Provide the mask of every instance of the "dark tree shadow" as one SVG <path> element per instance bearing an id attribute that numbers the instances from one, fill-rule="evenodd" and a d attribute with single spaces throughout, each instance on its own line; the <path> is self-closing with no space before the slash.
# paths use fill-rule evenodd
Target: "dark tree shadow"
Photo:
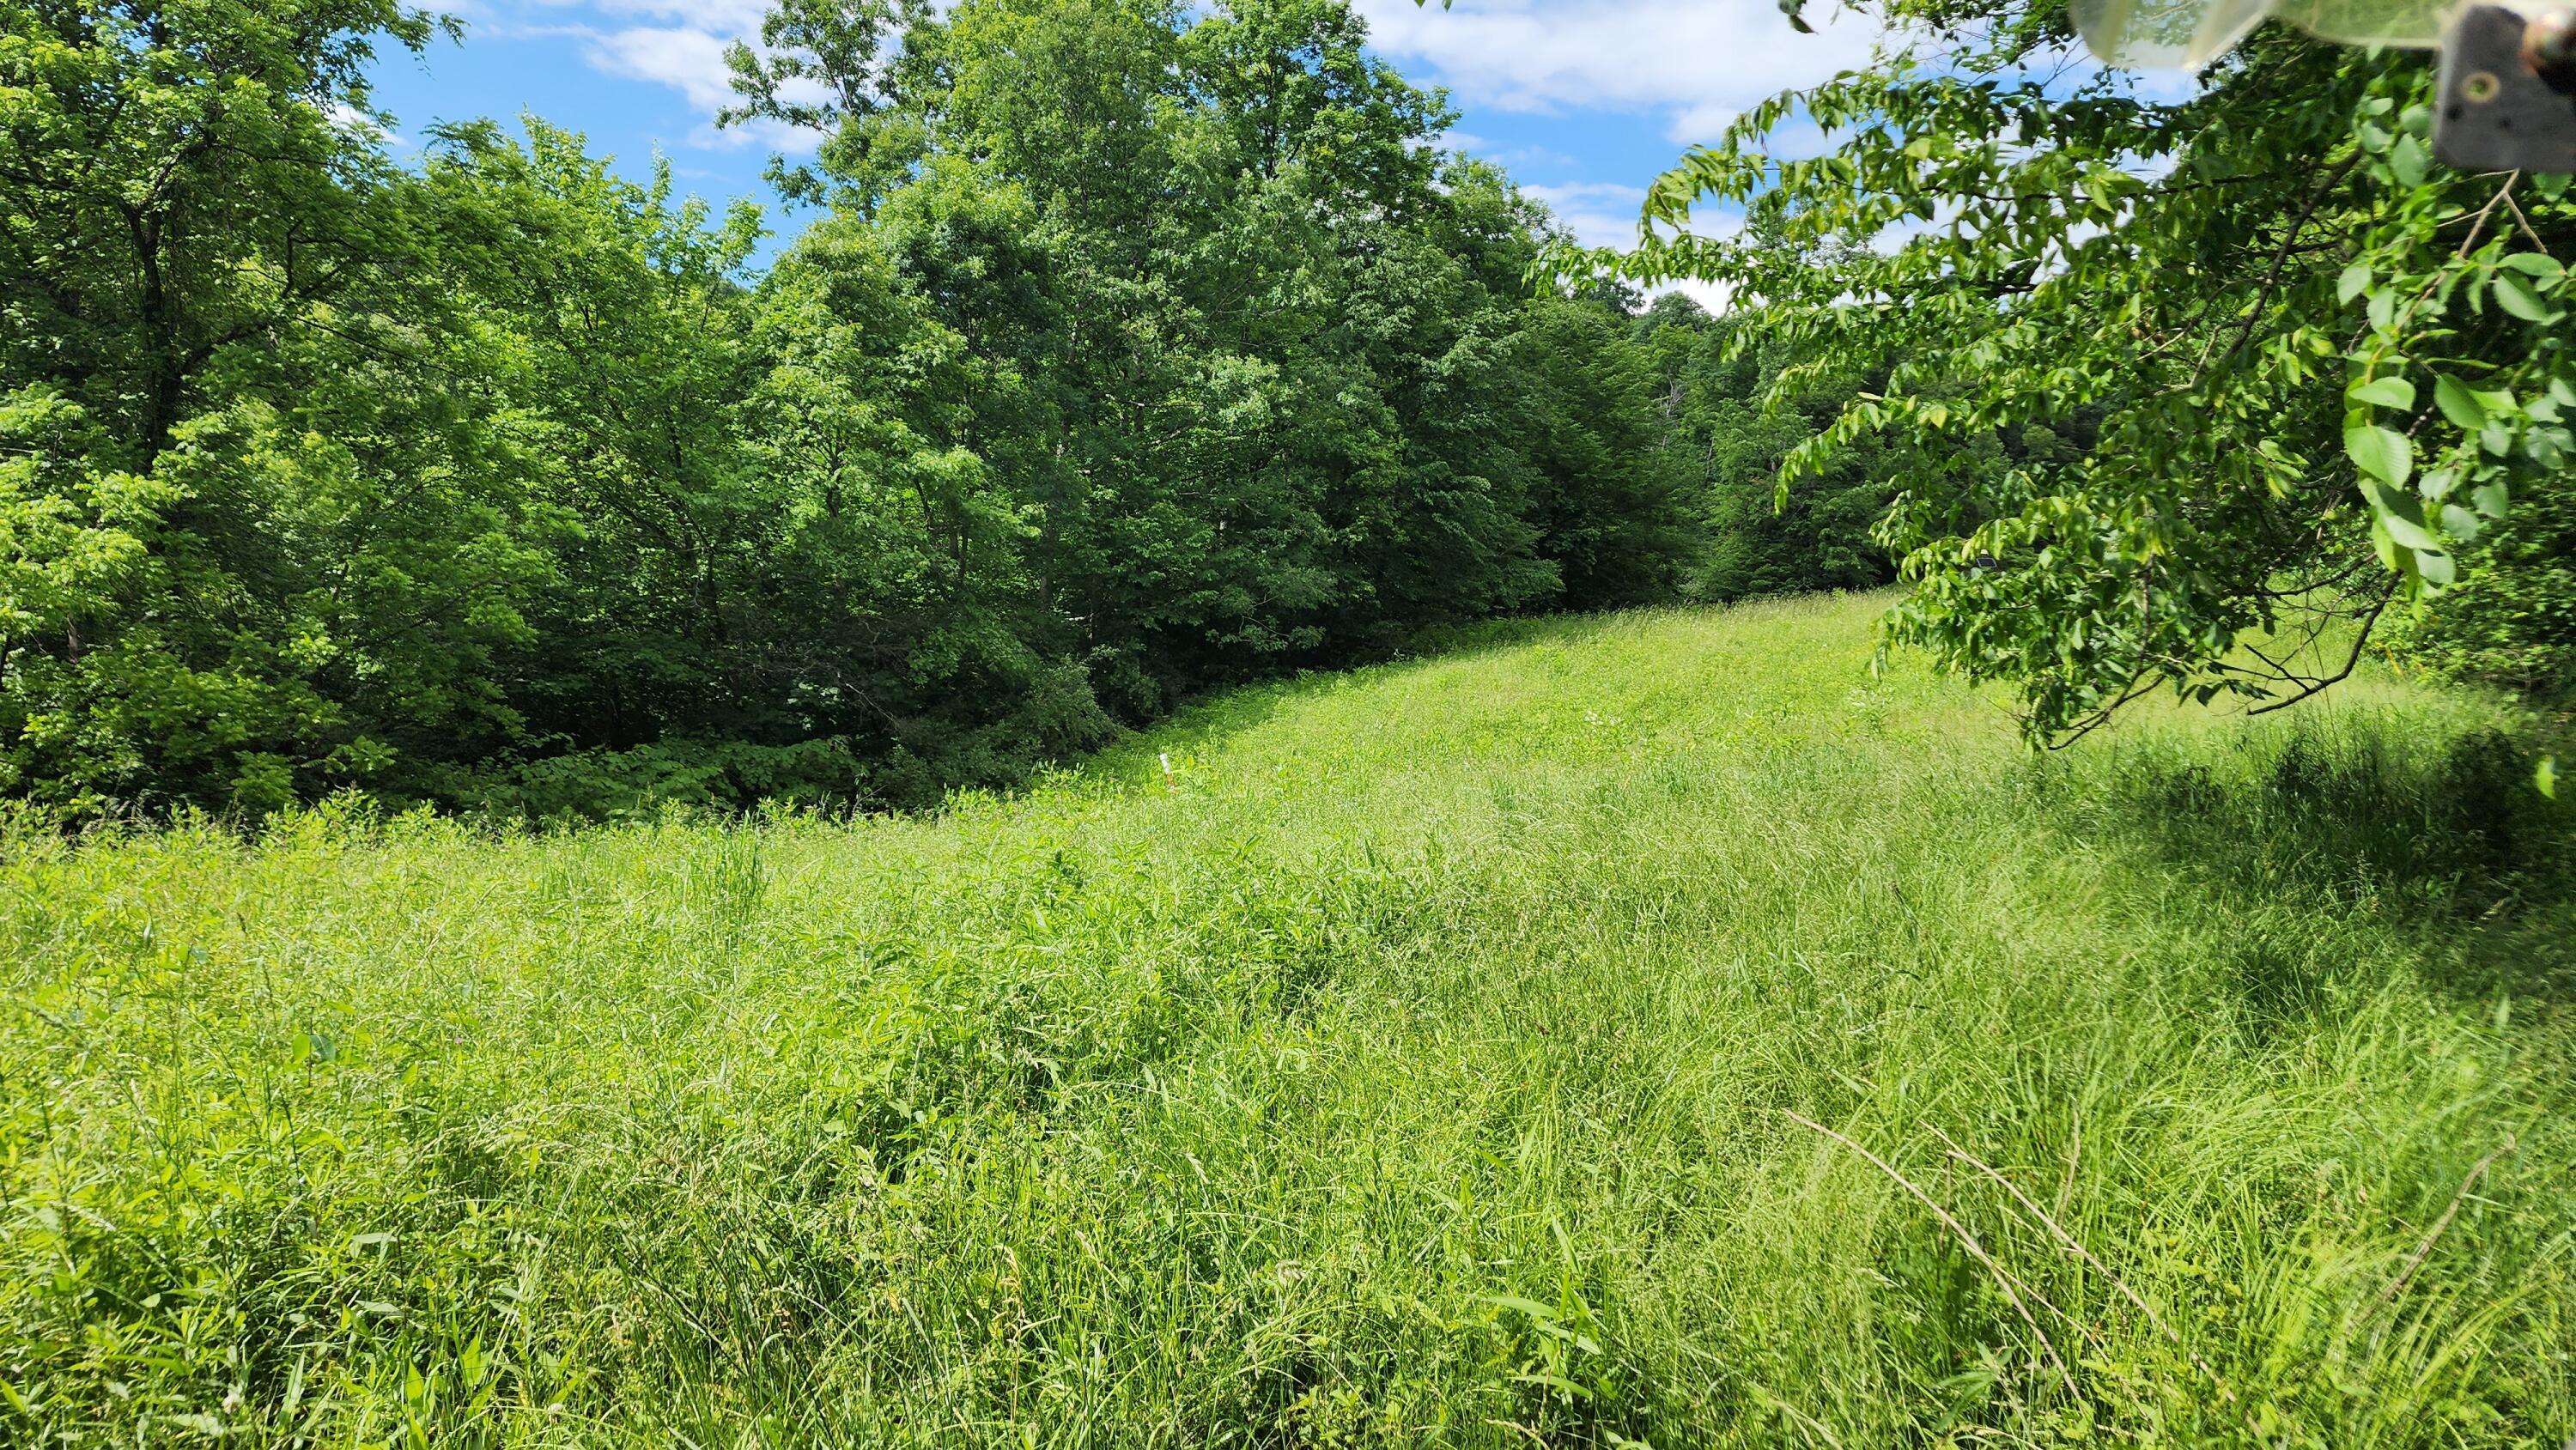
<path id="1" fill-rule="evenodd" d="M 2486 998 L 2500 990 L 2576 1003 L 2576 879 L 2568 848 L 2576 842 L 2576 809 L 2542 795 L 2533 782 L 2534 744 L 2492 728 L 2436 742 L 2387 730 L 2305 728 L 2216 766 L 2147 753 L 2117 762 L 2105 805 L 2122 833 L 2150 841 L 2172 867 L 2221 891 L 2257 895 L 2294 910 L 2273 915 L 2294 924 L 2322 913 L 2365 914 L 2424 937 L 2426 962 L 2445 988 Z M 2249 1007 L 2263 1013 L 2300 1014 L 2321 1007 L 2333 963 L 2317 959 L 2302 931 L 2287 928 L 2238 942 L 2236 974 Z"/>

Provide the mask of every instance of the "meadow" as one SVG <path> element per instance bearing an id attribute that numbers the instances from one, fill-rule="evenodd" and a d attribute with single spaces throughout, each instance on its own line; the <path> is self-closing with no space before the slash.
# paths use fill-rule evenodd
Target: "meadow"
<path id="1" fill-rule="evenodd" d="M 1907 663 L 1867 673 L 1877 596 L 1496 626 L 1429 657 L 1233 694 L 1028 790 L 917 817 L 690 819 L 535 833 L 332 806 L 245 833 L 202 824 L 69 841 L 21 828 L 0 839 L 0 1439 L 12 1445 L 779 1446 L 2558 1446 L 2576 1431 L 2576 972 L 2565 813 L 2533 790 L 2526 727 L 2499 704 L 2382 673 L 2266 720 L 2158 707 L 2054 756 L 2027 753 L 1994 700 Z"/>

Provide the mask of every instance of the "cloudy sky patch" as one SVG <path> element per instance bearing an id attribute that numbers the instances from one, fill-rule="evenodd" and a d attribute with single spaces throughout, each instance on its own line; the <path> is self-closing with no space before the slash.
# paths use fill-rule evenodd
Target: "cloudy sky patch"
<path id="1" fill-rule="evenodd" d="M 1442 143 L 1501 164 L 1586 244 L 1630 243 L 1644 189 L 1690 143 L 1708 141 L 1741 110 L 1783 89 L 1812 84 L 1867 61 L 1878 32 L 1848 17 L 1823 22 L 1814 36 L 1794 33 L 1771 0 L 1457 0 L 1448 8 L 1402 0 L 1356 0 L 1380 51 L 1419 83 L 1446 87 L 1461 118 Z M 388 56 L 378 65 L 379 100 L 407 131 L 433 121 L 533 113 L 577 131 L 635 175 L 663 156 L 687 184 L 717 202 L 744 195 L 770 203 L 760 176 L 769 153 L 810 151 L 814 137 L 773 125 L 718 130 L 713 117 L 732 99 L 723 54 L 734 39 L 756 37 L 765 0 L 469 0 L 453 7 L 469 25 L 462 47 L 437 42 L 426 57 Z M 786 231 L 803 223 L 771 206 L 775 225 Z"/>

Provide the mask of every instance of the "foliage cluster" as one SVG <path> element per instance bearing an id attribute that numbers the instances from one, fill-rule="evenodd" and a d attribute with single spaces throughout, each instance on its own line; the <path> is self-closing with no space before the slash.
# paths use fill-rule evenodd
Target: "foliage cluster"
<path id="1" fill-rule="evenodd" d="M 1781 476 L 1795 480 L 1864 459 L 1898 490 L 1879 532 L 1913 586 L 1887 633 L 1975 677 L 2015 681 L 2034 737 L 2062 741 L 2153 688 L 2274 708 L 2338 680 L 2384 622 L 2423 655 L 2529 689 L 2563 687 L 2576 646 L 2576 586 L 2562 548 L 2576 371 L 2566 344 L 2576 212 L 2565 178 L 2460 174 L 2430 161 L 2431 67 L 2424 57 L 2326 45 L 2271 26 L 2187 84 L 2146 85 L 2081 61 L 2062 0 L 1888 0 L 1863 7 L 1895 36 L 1879 64 L 1750 109 L 1715 144 L 1694 150 L 1649 193 L 1653 238 L 1631 257 L 1566 258 L 1648 280 L 1695 276 L 1733 288 L 1745 344 L 1783 363 L 1767 381 L 1775 399 L 1802 399 L 1821 381 L 1860 379 L 1833 421 L 1794 447 Z M 2341 641 L 2347 652 L 2320 666 L 2272 648 L 2295 633 Z M 1694 208 L 1720 212 L 1725 230 L 1686 231 Z"/>
<path id="2" fill-rule="evenodd" d="M 1446 110 L 1365 52 L 1363 28 L 1342 0 L 1248 0 L 1208 9 L 1149 0 L 977 0 L 948 9 L 793 0 L 737 58 L 744 122 L 824 129 L 820 158 L 777 179 L 823 215 L 772 267 L 756 268 L 762 221 L 620 180 L 573 136 L 531 120 L 522 140 L 484 123 L 437 130 L 417 166 L 391 161 L 364 81 L 374 46 L 429 44 L 437 26 L 393 0 L 48 0 L 0 5 L 0 790 L 68 818 L 187 803 L 253 814 L 340 790 L 541 815 L 646 809 L 654 800 L 935 802 L 946 788 L 1010 781 L 1216 684 L 1383 651 L 1418 630 L 1512 611 L 1631 603 L 1670 591 L 1690 522 L 1659 450 L 1650 366 L 1613 308 L 1527 287 L 1544 220 L 1497 172 L 1434 150 Z"/>
<path id="3" fill-rule="evenodd" d="M 1712 318 L 1679 293 L 1667 293 L 1643 311 L 1640 338 L 1655 362 L 1673 467 L 1692 482 L 1691 497 L 1698 509 L 1700 547 L 1684 584 L 1688 596 L 1717 601 L 1875 587 L 1894 579 L 1892 558 L 1872 534 L 1896 492 L 1870 443 L 1859 444 L 1804 478 L 1784 479 L 1781 472 L 1790 455 L 1838 417 L 1849 398 L 1873 380 L 1853 377 L 1811 378 L 1795 388 L 1770 386 L 1780 360 L 1745 335 L 1740 318 Z"/>
<path id="4" fill-rule="evenodd" d="M 2274 723 L 2173 711 L 2033 759 L 1983 697 L 1909 667 L 1860 688 L 1877 597 L 1503 626 L 1452 657 L 1245 691 L 1020 797 L 964 799 L 943 817 L 647 822 L 542 835 L 338 806 L 276 818 L 261 838 L 199 827 L 80 842 L 29 831 L 1 843 L 0 1145 L 0 1438 L 11 1444 L 779 1445 L 1822 1446 L 2090 1443 L 2452 1450 L 2561 1444 L 2576 1427 L 2576 1013 L 2567 813 L 2523 787 L 2520 755 L 2477 699 L 2371 679 Z"/>

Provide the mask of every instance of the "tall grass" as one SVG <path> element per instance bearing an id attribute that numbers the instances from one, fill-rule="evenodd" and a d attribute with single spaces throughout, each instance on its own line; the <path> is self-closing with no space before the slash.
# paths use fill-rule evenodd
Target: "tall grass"
<path id="1" fill-rule="evenodd" d="M 326 809 L 246 839 L 200 827 L 77 844 L 11 836 L 0 886 L 11 1010 L 0 1016 L 0 1437 L 13 1444 L 805 1445 L 1214 1446 L 2556 1445 L 2576 1431 L 2576 972 L 2562 817 L 2535 796 L 2503 715 L 2471 699 L 2375 681 L 2267 727 L 2190 713 L 2142 719 L 2062 757 L 2025 756 L 1990 700 L 1915 673 L 1866 678 L 1868 599 L 1521 626 L 1434 660 L 1242 694 L 1013 800 L 965 799 L 937 819 L 655 824 L 540 836 Z"/>

